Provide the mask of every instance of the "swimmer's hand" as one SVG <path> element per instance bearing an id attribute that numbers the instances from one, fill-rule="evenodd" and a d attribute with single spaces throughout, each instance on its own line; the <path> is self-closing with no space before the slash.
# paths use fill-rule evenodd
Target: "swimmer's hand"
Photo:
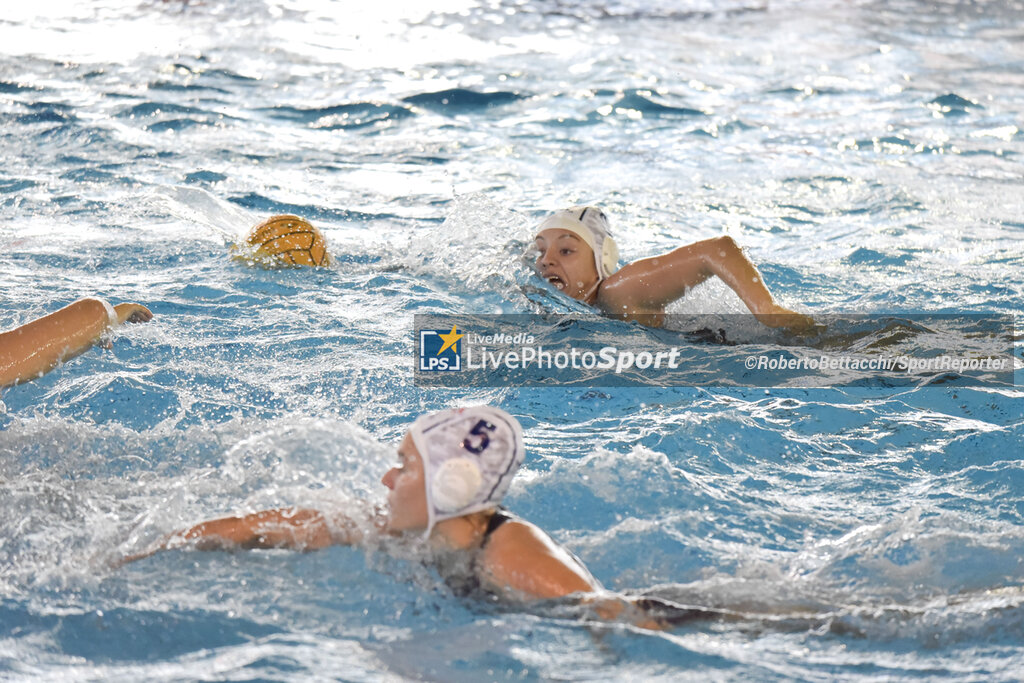
<path id="1" fill-rule="evenodd" d="M 754 313 L 757 320 L 767 327 L 785 329 L 796 334 L 809 334 L 819 331 L 824 327 L 809 316 L 773 303 L 770 308 Z"/>
<path id="2" fill-rule="evenodd" d="M 127 322 L 134 323 L 149 322 L 153 317 L 152 312 L 146 307 L 139 303 L 123 303 L 113 306 L 114 315 L 116 321 L 112 319 L 108 330 L 118 327 Z M 109 350 L 113 348 L 113 343 L 109 337 L 103 336 L 97 340 L 97 344 L 102 348 Z"/>
<path id="3" fill-rule="evenodd" d="M 617 596 L 607 595 L 595 599 L 582 601 L 590 604 L 597 616 L 603 620 L 608 621 L 628 622 L 640 628 L 659 631 L 670 629 L 670 625 L 655 618 L 651 618 L 637 605 L 636 601 L 625 596 Z"/>
<path id="4" fill-rule="evenodd" d="M 130 303 L 126 302 L 114 306 L 119 326 L 126 322 L 133 323 L 149 322 L 153 317 L 152 312 L 146 307 L 137 303 Z"/>
<path id="5" fill-rule="evenodd" d="M 718 619 L 723 617 L 726 613 L 716 610 L 681 605 L 659 598 L 631 596 L 604 592 L 584 597 L 580 603 L 589 606 L 600 619 L 607 621 L 629 622 L 642 629 L 661 631 L 668 630 L 694 621 Z"/>
<path id="6" fill-rule="evenodd" d="M 124 556 L 111 562 L 111 568 L 118 569 L 127 564 L 147 558 L 166 548 L 163 542 L 162 542 L 144 551 Z"/>

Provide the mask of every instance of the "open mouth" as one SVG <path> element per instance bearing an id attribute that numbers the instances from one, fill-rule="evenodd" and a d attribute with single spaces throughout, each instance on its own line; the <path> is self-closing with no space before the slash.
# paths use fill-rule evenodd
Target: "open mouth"
<path id="1" fill-rule="evenodd" d="M 566 284 L 560 277 L 553 275 L 546 277 L 546 280 L 551 284 L 560 290 L 565 290 Z"/>

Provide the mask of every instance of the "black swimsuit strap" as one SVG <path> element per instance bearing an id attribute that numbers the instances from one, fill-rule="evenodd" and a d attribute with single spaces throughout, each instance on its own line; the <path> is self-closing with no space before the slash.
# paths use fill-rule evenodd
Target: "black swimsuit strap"
<path id="1" fill-rule="evenodd" d="M 490 518 L 483 535 L 483 540 L 481 544 L 481 548 L 486 544 L 492 534 L 502 525 L 506 522 L 512 520 L 514 517 L 499 507 Z"/>

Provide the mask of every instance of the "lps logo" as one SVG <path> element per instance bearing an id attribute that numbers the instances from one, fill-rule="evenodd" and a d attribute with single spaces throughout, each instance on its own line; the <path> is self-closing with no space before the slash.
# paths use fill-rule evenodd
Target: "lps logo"
<path id="1" fill-rule="evenodd" d="M 460 339 L 465 335 L 458 332 L 454 324 L 450 331 L 440 330 L 419 330 L 419 371 L 458 371 L 462 370 Z"/>

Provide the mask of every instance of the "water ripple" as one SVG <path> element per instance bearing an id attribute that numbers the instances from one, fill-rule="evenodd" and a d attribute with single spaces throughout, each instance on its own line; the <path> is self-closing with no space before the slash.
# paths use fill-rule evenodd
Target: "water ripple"
<path id="1" fill-rule="evenodd" d="M 483 92 L 461 88 L 455 88 L 434 92 L 426 92 L 404 97 L 402 101 L 417 106 L 451 115 L 499 106 L 523 99 L 527 96 L 516 92 L 506 91 L 495 91 Z"/>
<path id="2" fill-rule="evenodd" d="M 314 129 L 331 130 L 340 130 L 357 129 L 398 121 L 413 115 L 411 110 L 404 107 L 367 102 L 354 103 L 315 108 L 305 108 L 282 106 L 262 110 L 275 118 L 302 123 Z"/>

